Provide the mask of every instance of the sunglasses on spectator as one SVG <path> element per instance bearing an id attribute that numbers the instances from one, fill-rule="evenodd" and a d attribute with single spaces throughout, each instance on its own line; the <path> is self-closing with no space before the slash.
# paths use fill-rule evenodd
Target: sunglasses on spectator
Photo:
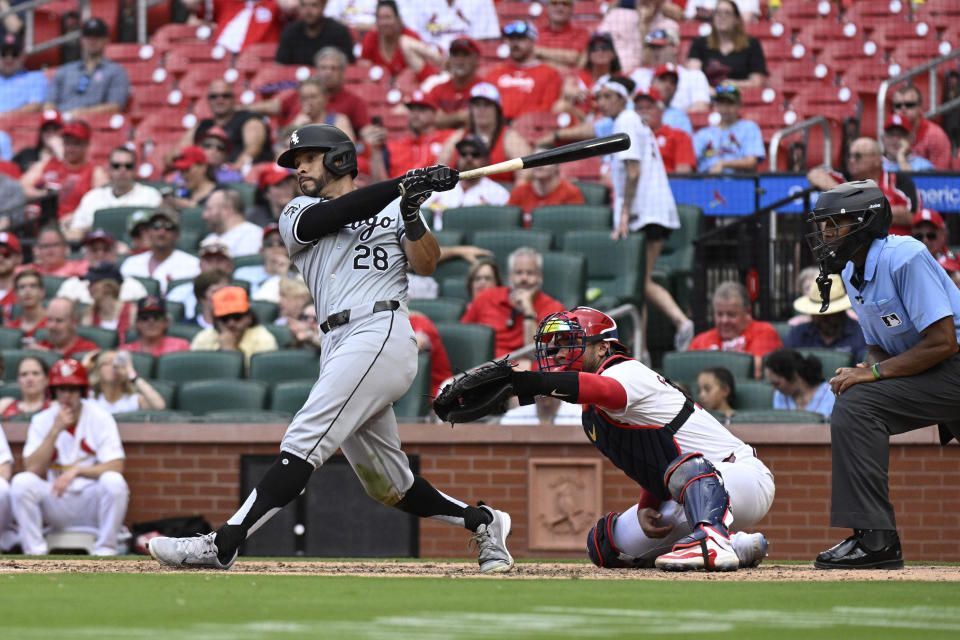
<path id="1" fill-rule="evenodd" d="M 930 231 L 926 232 L 917 232 L 913 234 L 913 237 L 918 240 L 923 241 L 924 237 L 928 240 L 932 241 L 936 239 L 938 235 L 938 231 Z"/>
<path id="2" fill-rule="evenodd" d="M 522 22 L 515 22 L 517 23 L 512 23 L 506 26 L 503 31 L 505 36 L 526 36 L 528 32 L 528 27 L 526 23 Z"/>
<path id="3" fill-rule="evenodd" d="M 220 98 L 221 99 L 231 99 L 234 97 L 233 93 L 226 92 L 224 93 L 210 93 L 207 97 L 212 100 Z"/>
<path id="4" fill-rule="evenodd" d="M 201 148 L 222 151 L 226 151 L 226 146 L 220 143 L 212 142 L 205 142 L 201 144 Z"/>
<path id="5" fill-rule="evenodd" d="M 263 241 L 263 247 L 271 248 L 276 247 L 282 247 L 283 243 L 281 239 L 274 238 Z"/>
<path id="6" fill-rule="evenodd" d="M 894 110 L 898 110 L 906 108 L 914 108 L 918 106 L 920 102 L 914 101 L 908 102 L 893 102 L 892 106 Z"/>
<path id="7" fill-rule="evenodd" d="M 165 315 L 161 313 L 157 312 L 147 312 L 137 315 L 137 321 L 143 322 L 147 322 L 154 321 L 159 322 L 165 319 Z"/>
<path id="8" fill-rule="evenodd" d="M 247 313 L 233 313 L 217 317 L 217 321 L 218 320 L 225 323 L 234 322 L 238 322 L 246 317 Z"/>
<path id="9" fill-rule="evenodd" d="M 129 170 L 133 170 L 135 166 L 134 163 L 124 163 L 110 162 L 110 167 L 115 170 L 124 169 Z"/>
<path id="10" fill-rule="evenodd" d="M 481 158 L 486 156 L 480 152 L 476 150 L 468 150 L 460 152 L 461 157 Z"/>
<path id="11" fill-rule="evenodd" d="M 173 231 L 177 230 L 178 226 L 168 221 L 155 221 L 150 225 L 152 229 L 157 230 Z"/>

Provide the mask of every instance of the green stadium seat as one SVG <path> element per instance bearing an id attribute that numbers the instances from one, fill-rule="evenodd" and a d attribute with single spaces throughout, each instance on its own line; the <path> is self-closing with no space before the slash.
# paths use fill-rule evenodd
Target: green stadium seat
<path id="1" fill-rule="evenodd" d="M 174 279 L 169 282 L 167 286 L 167 292 L 169 292 L 184 284 L 192 284 L 194 279 L 192 278 L 182 278 L 178 279 Z"/>
<path id="2" fill-rule="evenodd" d="M 664 271 L 671 274 L 692 274 L 694 267 L 694 240 L 702 234 L 704 216 L 701 208 L 697 206 L 677 204 L 677 209 L 681 227 L 672 231 L 670 237 L 664 244 L 654 268 L 655 271 Z"/>
<path id="3" fill-rule="evenodd" d="M 532 219 L 531 228 L 547 230 L 553 233 L 559 240 L 566 233 L 572 230 L 584 231 L 588 230 L 605 231 L 608 235 L 612 230 L 612 212 L 610 207 L 604 205 L 568 204 L 566 205 L 552 205 L 537 207 L 531 211 Z"/>
<path id="4" fill-rule="evenodd" d="M 467 295 L 465 275 L 461 276 L 445 277 L 441 279 L 437 279 L 440 284 L 440 288 L 439 293 L 440 297 L 449 298 L 457 298 L 463 300 L 466 305 L 468 294 Z"/>
<path id="5" fill-rule="evenodd" d="M 431 362 L 429 352 L 419 352 L 418 357 L 418 368 L 417 373 L 411 385 L 404 395 L 394 403 L 394 413 L 400 421 L 416 419 L 426 416 L 430 409 L 431 375 Z"/>
<path id="6" fill-rule="evenodd" d="M 20 349 L 24 335 L 24 332 L 19 329 L 7 327 L 0 327 L 0 349 Z"/>
<path id="7" fill-rule="evenodd" d="M 94 212 L 93 225 L 93 229 L 102 229 L 108 232 L 118 241 L 123 241 L 128 239 L 127 230 L 127 222 L 131 214 L 139 210 L 146 209 L 150 209 L 150 207 L 136 206 L 122 206 L 99 209 Z"/>
<path id="8" fill-rule="evenodd" d="M 250 303 L 251 308 L 256 314 L 259 321 L 263 324 L 271 324 L 278 317 L 278 305 L 272 302 L 260 300 L 251 300 Z"/>
<path id="9" fill-rule="evenodd" d="M 780 338 L 781 342 L 783 342 L 792 329 L 792 325 L 790 325 L 789 321 L 778 321 L 776 322 L 772 322 L 770 323 L 776 330 Z"/>
<path id="10" fill-rule="evenodd" d="M 587 258 L 587 289 L 600 289 L 600 295 L 592 300 L 591 305 L 602 310 L 626 303 L 640 305 L 644 302 L 645 257 L 644 237 L 642 233 L 635 233 L 616 241 L 611 239 L 609 230 L 601 231 L 591 231 L 569 231 L 564 234 L 562 244 L 564 252 L 572 252 L 581 254 Z"/>
<path id="11" fill-rule="evenodd" d="M 60 287 L 67 278 L 58 276 L 48 275 L 44 275 L 42 276 L 45 292 L 45 299 L 49 300 L 55 297 Z"/>
<path id="12" fill-rule="evenodd" d="M 175 406 L 177 387 L 177 383 L 169 380 L 153 379 L 147 379 L 147 381 L 161 396 L 164 400 L 167 410 L 171 410 Z"/>
<path id="13" fill-rule="evenodd" d="M 591 182 L 575 181 L 573 183 L 580 190 L 584 197 L 585 204 L 592 205 L 599 205 L 610 206 L 610 189 L 605 185 Z"/>
<path id="14" fill-rule="evenodd" d="M 199 325 L 186 324 L 180 323 L 171 323 L 167 331 L 168 335 L 185 339 L 189 342 L 191 342 L 195 336 L 203 330 Z"/>
<path id="15" fill-rule="evenodd" d="M 431 231 L 441 247 L 463 245 L 465 235 L 463 231 L 446 229 Z"/>
<path id="16" fill-rule="evenodd" d="M 140 376 L 148 379 L 154 377 L 156 362 L 156 358 L 150 353 L 135 351 L 131 351 L 130 354 L 133 367 Z"/>
<path id="17" fill-rule="evenodd" d="M 543 255 L 543 270 L 544 276 L 542 288 L 544 292 L 562 303 L 567 309 L 571 309 L 584 303 L 588 279 L 588 261 L 582 254 L 555 252 L 548 252 Z"/>
<path id="18" fill-rule="evenodd" d="M 772 386 L 765 381 L 759 380 L 738 380 L 735 382 L 736 390 L 736 396 L 733 408 L 738 411 L 743 410 L 749 410 L 772 409 L 774 390 Z"/>
<path id="19" fill-rule="evenodd" d="M 437 323 L 437 329 L 449 357 L 454 374 L 471 369 L 476 366 L 492 360 L 494 356 L 494 329 L 485 325 L 466 323 Z"/>
<path id="20" fill-rule="evenodd" d="M 232 279 L 228 285 L 238 287 L 243 288 L 249 298 L 251 287 L 251 283 L 246 280 Z"/>
<path id="21" fill-rule="evenodd" d="M 184 319 L 185 313 L 185 308 L 183 303 L 167 300 L 165 302 L 168 316 L 170 323 L 177 323 Z"/>
<path id="22" fill-rule="evenodd" d="M 155 279 L 147 277 L 134 276 L 145 288 L 149 296 L 160 297 L 161 291 L 160 283 Z"/>
<path id="23" fill-rule="evenodd" d="M 171 410 L 139 410 L 141 411 L 123 412 L 112 415 L 117 423 L 184 423 L 193 421 L 193 416 L 187 412 Z"/>
<path id="24" fill-rule="evenodd" d="M 476 231 L 473 236 L 471 244 L 492 251 L 503 274 L 508 271 L 508 258 L 513 251 L 521 247 L 531 247 L 542 254 L 551 250 L 553 243 L 553 235 L 550 231 L 539 229 L 515 229 L 507 230 Z"/>
<path id="25" fill-rule="evenodd" d="M 822 366 L 822 371 L 825 381 L 833 377 L 837 368 L 854 366 L 856 362 L 855 355 L 850 352 L 840 351 L 831 349 L 813 348 L 799 348 L 796 350 L 806 357 L 812 355 L 820 359 Z"/>
<path id="26" fill-rule="evenodd" d="M 207 379 L 188 382 L 181 384 L 178 391 L 177 409 L 199 415 L 214 411 L 261 410 L 265 408 L 269 385 L 263 382 L 252 380 L 231 380 Z M 163 356 L 159 362 L 163 363 Z"/>
<path id="27" fill-rule="evenodd" d="M 436 324 L 442 322 L 455 323 L 459 321 L 465 311 L 466 304 L 464 299 L 440 297 L 433 299 L 411 299 L 409 302 L 409 307 L 411 311 L 419 311 L 425 315 Z"/>
<path id="28" fill-rule="evenodd" d="M 112 349 L 116 347 L 118 343 L 117 331 L 94 326 L 77 326 L 77 334 L 81 337 L 92 342 L 102 349 Z"/>
<path id="29" fill-rule="evenodd" d="M 438 282 L 442 282 L 448 278 L 459 278 L 461 282 L 465 282 L 465 277 L 471 265 L 466 260 L 459 258 L 451 258 L 439 262 L 432 276 Z"/>
<path id="30" fill-rule="evenodd" d="M 185 232 L 191 232 L 199 237 L 206 236 L 210 232 L 205 221 L 202 219 L 203 207 L 195 207 L 182 210 L 180 213 L 181 221 L 181 238 Z"/>
<path id="31" fill-rule="evenodd" d="M 258 353 L 253 355 L 250 360 L 249 378 L 273 384 L 292 380 L 316 378 L 319 372 L 319 360 L 316 354 L 311 351 L 296 349 L 284 349 L 276 351 Z"/>
<path id="32" fill-rule="evenodd" d="M 3 376 L 4 381 L 15 381 L 17 376 L 17 368 L 20 360 L 27 356 L 35 356 L 46 362 L 48 366 L 63 358 L 62 353 L 38 350 L 16 349 L 3 349 L 2 352 L 4 367 Z"/>
<path id="33" fill-rule="evenodd" d="M 14 382 L 10 382 L 6 383 L 0 384 L 0 398 L 12 397 L 19 400 L 22 396 L 18 383 Z"/>
<path id="34" fill-rule="evenodd" d="M 196 255 L 200 242 L 207 234 L 208 232 L 190 229 L 181 229 L 179 238 L 176 244 L 176 248 L 192 255 Z"/>
<path id="35" fill-rule="evenodd" d="M 235 269 L 248 266 L 263 265 L 263 256 L 256 254 L 252 254 L 254 255 L 238 256 L 233 259 Z"/>
<path id="36" fill-rule="evenodd" d="M 244 203 L 244 210 L 248 210 L 253 206 L 255 193 L 257 188 L 257 184 L 245 182 L 234 182 L 227 185 L 231 188 L 237 191 L 243 199 Z"/>
<path id="37" fill-rule="evenodd" d="M 176 382 L 181 384 L 192 381 L 212 379 L 238 379 L 243 376 L 244 362 L 243 355 L 239 352 L 209 351 L 185 351 L 160 355 L 157 361 L 156 372 L 157 378 Z"/>
<path id="38" fill-rule="evenodd" d="M 752 354 L 739 352 L 728 352 L 716 350 L 700 350 L 698 351 L 672 352 L 664 353 L 663 364 L 663 375 L 672 380 L 686 383 L 692 390 L 695 386 L 697 375 L 704 369 L 723 366 L 728 369 L 737 380 L 748 380 L 753 378 L 754 359 Z"/>
<path id="39" fill-rule="evenodd" d="M 279 325 L 271 323 L 262 325 L 275 337 L 278 345 L 278 349 L 285 349 L 293 342 L 293 337 L 289 329 L 286 325 Z"/>
<path id="40" fill-rule="evenodd" d="M 274 385 L 271 396 L 270 409 L 274 411 L 279 411 L 295 415 L 300 409 L 306 401 L 313 386 L 316 382 L 316 376 L 312 379 L 306 379 L 283 382 Z"/>
<path id="41" fill-rule="evenodd" d="M 472 243 L 472 236 L 475 232 L 495 229 L 506 230 L 517 230 L 521 228 L 522 208 L 514 206 L 473 206 L 469 207 L 450 208 L 443 211 L 443 230 L 458 230 L 465 233 L 467 243 Z"/>
<path id="42" fill-rule="evenodd" d="M 286 424 L 291 421 L 292 415 L 284 412 L 265 410 L 227 410 L 225 411 L 213 411 L 203 414 L 203 422 L 226 422 L 249 423 L 275 423 Z"/>
<path id="43" fill-rule="evenodd" d="M 804 423 L 808 424 L 813 423 L 822 423 L 825 421 L 822 414 L 815 412 L 803 410 L 787 410 L 783 409 L 777 410 L 773 409 L 761 410 L 750 410 L 738 411 L 732 415 L 731 423 Z"/>

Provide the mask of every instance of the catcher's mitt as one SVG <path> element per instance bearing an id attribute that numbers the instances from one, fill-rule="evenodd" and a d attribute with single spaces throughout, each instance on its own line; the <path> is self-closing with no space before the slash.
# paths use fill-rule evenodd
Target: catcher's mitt
<path id="1" fill-rule="evenodd" d="M 462 376 L 443 388 L 440 394 L 433 402 L 434 411 L 441 420 L 453 423 L 473 422 L 492 413 L 500 412 L 505 402 L 514 392 L 512 363 L 504 359 L 494 361 Z"/>

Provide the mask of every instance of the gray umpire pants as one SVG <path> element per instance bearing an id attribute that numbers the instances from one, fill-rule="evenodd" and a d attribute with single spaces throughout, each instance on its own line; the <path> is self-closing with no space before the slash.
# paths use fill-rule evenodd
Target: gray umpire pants
<path id="1" fill-rule="evenodd" d="M 946 427 L 954 434 L 960 434 L 960 353 L 915 376 L 885 379 L 853 385 L 837 398 L 831 417 L 832 461 L 832 491 L 831 526 L 861 529 L 896 529 L 894 510 L 888 495 L 889 436 L 936 424 L 941 424 L 941 441 Z"/>

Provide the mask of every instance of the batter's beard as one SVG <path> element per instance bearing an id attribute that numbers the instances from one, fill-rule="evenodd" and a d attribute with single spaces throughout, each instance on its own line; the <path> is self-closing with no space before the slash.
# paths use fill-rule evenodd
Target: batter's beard
<path id="1" fill-rule="evenodd" d="M 319 180 L 312 178 L 308 178 L 304 181 L 300 181 L 299 184 L 301 192 L 306 196 L 311 197 L 320 197 L 322 186 L 318 186 Z"/>

